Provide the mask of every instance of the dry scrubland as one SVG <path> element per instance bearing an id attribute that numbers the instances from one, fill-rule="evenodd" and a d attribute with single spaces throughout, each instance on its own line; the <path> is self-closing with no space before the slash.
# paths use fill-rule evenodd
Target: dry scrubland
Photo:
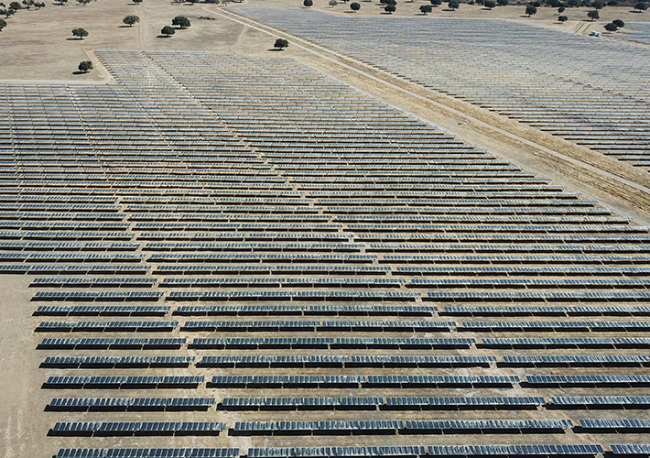
<path id="1" fill-rule="evenodd" d="M 75 75 L 78 62 L 91 58 L 93 49 L 127 49 L 209 51 L 225 51 L 249 54 L 267 53 L 273 41 L 269 35 L 219 17 L 214 20 L 200 20 L 201 16 L 216 16 L 214 12 L 224 7 L 208 4 L 177 4 L 169 1 L 146 0 L 138 6 L 126 0 L 99 0 L 84 7 L 71 1 L 64 6 L 51 2 L 42 10 L 22 10 L 7 20 L 8 25 L 0 34 L 0 79 L 95 81 L 104 81 L 108 77 L 102 70 Z M 459 10 L 449 11 L 445 5 L 435 7 L 429 17 L 486 18 L 504 18 L 571 32 L 587 33 L 591 30 L 602 30 L 605 23 L 619 18 L 626 22 L 647 20 L 650 13 L 635 13 L 628 7 L 607 7 L 600 11 L 600 22 L 587 21 L 587 8 L 569 8 L 564 14 L 571 20 L 564 24 L 556 23 L 557 9 L 542 6 L 534 17 L 526 18 L 523 5 L 514 5 L 488 10 L 478 5 L 462 4 Z M 176 15 L 186 15 L 193 24 L 188 30 L 178 30 L 174 36 L 169 38 L 160 37 L 160 29 Z M 394 16 L 409 17 L 424 17 L 419 12 L 420 5 L 428 3 L 421 0 L 399 2 Z M 250 0 L 237 6 L 293 7 L 301 5 L 301 0 Z M 362 1 L 358 16 L 375 16 L 390 19 L 383 11 L 383 7 L 376 1 Z M 352 14 L 348 3 L 330 7 L 327 0 L 315 0 L 313 8 L 333 14 Z M 134 14 L 142 18 L 140 23 L 130 28 L 122 23 L 123 16 Z M 71 30 L 81 26 L 89 32 L 89 36 L 81 40 L 72 37 Z M 297 56 L 303 54 L 302 50 L 291 47 L 281 55 Z M 625 38 L 624 32 L 612 35 L 617 39 Z"/>

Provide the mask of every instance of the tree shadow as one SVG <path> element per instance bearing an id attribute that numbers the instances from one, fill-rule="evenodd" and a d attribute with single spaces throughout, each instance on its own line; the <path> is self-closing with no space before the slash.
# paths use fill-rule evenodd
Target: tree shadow
<path id="1" fill-rule="evenodd" d="M 171 35 L 167 36 L 168 35 L 157 35 L 157 38 L 171 38 Z"/>
<path id="2" fill-rule="evenodd" d="M 82 75 L 87 73 L 88 72 L 79 71 L 75 71 L 71 73 L 74 75 Z"/>
<path id="3" fill-rule="evenodd" d="M 80 41 L 84 39 L 76 37 L 72 37 L 70 38 L 66 38 L 67 41 Z"/>
<path id="4" fill-rule="evenodd" d="M 628 12 L 633 13 L 639 14 L 643 13 L 643 11 L 632 10 Z"/>
<path id="5" fill-rule="evenodd" d="M 118 26 L 118 28 L 132 28 L 131 26 L 125 25 L 122 25 Z"/>
<path id="6" fill-rule="evenodd" d="M 488 11 L 492 11 L 492 8 L 483 7 L 485 8 L 481 8 L 481 10 Z"/>

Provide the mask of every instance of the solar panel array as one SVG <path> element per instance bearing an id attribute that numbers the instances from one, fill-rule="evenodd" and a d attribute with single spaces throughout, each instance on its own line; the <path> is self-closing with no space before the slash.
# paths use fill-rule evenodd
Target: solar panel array
<path id="1" fill-rule="evenodd" d="M 9 119 L 0 153 L 5 172 L 0 185 L 2 272 L 31 275 L 35 346 L 40 359 L 39 385 L 49 400 L 45 406 L 51 455 L 59 457 L 156 457 L 441 456 L 594 456 L 618 447 L 616 454 L 631 454 L 648 436 L 606 434 L 644 431 L 649 401 L 650 327 L 648 229 L 605 208 L 292 60 L 211 53 L 102 51 L 97 54 L 114 75 L 115 85 L 2 84 L 2 113 Z"/>
<path id="2" fill-rule="evenodd" d="M 650 58 L 648 49 L 624 42 L 602 39 L 595 43 L 593 38 L 505 20 L 493 19 L 409 18 L 397 17 L 384 20 L 368 17 L 337 16 L 305 9 L 240 7 L 234 11 L 323 45 L 401 78 L 470 102 L 646 170 L 650 165 L 650 152 L 648 145 L 649 91 L 643 83 Z M 624 29 L 626 38 L 644 43 L 648 41 L 647 26 L 635 22 Z"/>

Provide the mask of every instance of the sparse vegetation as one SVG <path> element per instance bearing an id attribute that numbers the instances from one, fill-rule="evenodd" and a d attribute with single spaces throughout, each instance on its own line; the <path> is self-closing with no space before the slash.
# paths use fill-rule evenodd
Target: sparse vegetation
<path id="1" fill-rule="evenodd" d="M 289 42 L 285 39 L 277 38 L 274 44 L 274 48 L 275 48 L 281 51 L 285 48 L 289 46 Z"/>
<path id="2" fill-rule="evenodd" d="M 76 28 L 72 30 L 72 35 L 77 38 L 82 39 L 90 34 L 89 33 L 89 32 L 82 28 Z"/>
<path id="3" fill-rule="evenodd" d="M 123 19 L 123 23 L 127 25 L 132 26 L 135 24 L 140 22 L 140 18 L 138 16 L 132 15 L 128 15 Z"/>
<path id="4" fill-rule="evenodd" d="M 532 4 L 530 4 L 526 6 L 525 14 L 529 15 L 527 16 L 530 17 L 538 12 L 537 11 L 537 7 L 536 7 Z"/>
<path id="5" fill-rule="evenodd" d="M 191 26 L 190 20 L 187 17 L 183 16 L 176 16 L 176 17 L 172 19 L 172 25 L 180 27 L 181 29 L 185 29 Z"/>
<path id="6" fill-rule="evenodd" d="M 175 34 L 175 30 L 173 27 L 169 26 L 164 26 L 161 30 L 161 34 L 165 35 L 166 37 L 170 37 L 170 36 Z"/>
<path id="7" fill-rule="evenodd" d="M 93 65 L 91 61 L 81 61 L 78 66 L 78 70 L 84 73 L 88 73 L 89 71 L 93 69 Z"/>
<path id="8" fill-rule="evenodd" d="M 587 13 L 588 17 L 592 20 L 592 22 L 600 18 L 598 11 L 593 10 L 595 11 L 590 11 Z"/>
<path id="9" fill-rule="evenodd" d="M 432 12 L 432 5 L 421 5 L 419 9 L 421 13 L 425 15 Z"/>
<path id="10" fill-rule="evenodd" d="M 562 15 L 558 17 L 558 21 L 561 23 L 563 23 L 567 21 L 568 21 L 568 17 L 564 15 Z"/>

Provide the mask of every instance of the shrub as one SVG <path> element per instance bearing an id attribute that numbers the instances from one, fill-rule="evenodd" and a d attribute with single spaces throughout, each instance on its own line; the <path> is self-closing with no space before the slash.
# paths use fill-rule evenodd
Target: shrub
<path id="1" fill-rule="evenodd" d="M 89 71 L 93 69 L 93 65 L 91 61 L 81 61 L 78 66 L 78 70 L 84 73 L 88 73 Z"/>
<path id="2" fill-rule="evenodd" d="M 280 50 L 280 51 L 289 46 L 289 42 L 285 39 L 283 39 L 277 38 L 274 44 L 274 48 Z"/>
<path id="3" fill-rule="evenodd" d="M 135 24 L 140 22 L 140 18 L 138 16 L 132 15 L 128 15 L 123 19 L 123 23 L 128 25 L 131 26 L 134 24 Z"/>
<path id="4" fill-rule="evenodd" d="M 172 19 L 172 25 L 180 27 L 182 29 L 184 29 L 191 26 L 191 24 L 188 18 L 184 16 L 176 16 L 176 17 Z"/>
<path id="5" fill-rule="evenodd" d="M 79 38 L 79 39 L 83 39 L 85 37 L 89 35 L 89 34 L 85 29 L 81 28 L 77 28 L 72 30 L 72 35 Z"/>

